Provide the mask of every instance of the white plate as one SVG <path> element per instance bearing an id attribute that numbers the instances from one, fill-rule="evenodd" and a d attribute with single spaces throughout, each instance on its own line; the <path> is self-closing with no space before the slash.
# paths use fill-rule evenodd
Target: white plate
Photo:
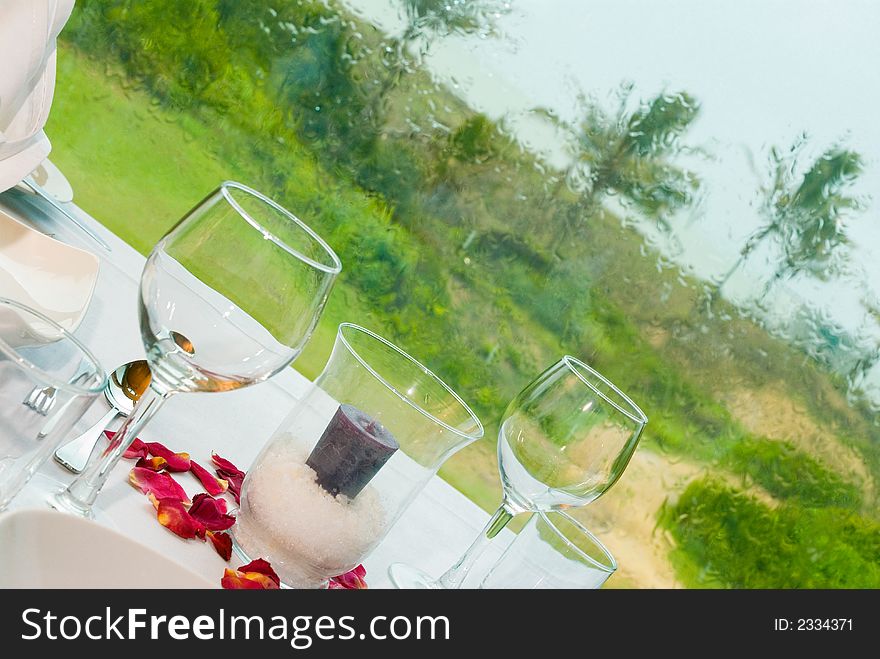
<path id="1" fill-rule="evenodd" d="M 144 545 L 94 522 L 51 510 L 24 509 L 0 515 L 0 588 L 218 588 L 219 580 L 215 584 Z"/>
<path id="2" fill-rule="evenodd" d="M 9 298 L 44 314 L 71 333 L 78 328 L 89 306 L 97 280 L 100 264 L 98 257 L 91 253 L 61 242 L 39 232 L 0 210 L 0 297 Z M 0 320 L 0 337 L 15 347 L 58 340 L 61 336 L 51 327 L 27 322 L 16 314 L 14 319 L 8 312 Z"/>

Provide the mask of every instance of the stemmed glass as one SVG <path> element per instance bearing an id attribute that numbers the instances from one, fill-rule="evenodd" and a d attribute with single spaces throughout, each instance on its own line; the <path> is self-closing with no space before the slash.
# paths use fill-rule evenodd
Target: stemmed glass
<path id="1" fill-rule="evenodd" d="M 479 537 L 456 564 L 437 580 L 417 569 L 401 564 L 393 564 L 389 570 L 390 579 L 398 588 L 459 588 L 473 565 L 488 545 L 516 514 L 527 512 L 548 512 L 586 505 L 602 495 L 620 478 L 636 448 L 647 418 L 636 404 L 605 377 L 581 361 L 568 355 L 542 373 L 515 397 L 504 413 L 498 437 L 498 457 L 504 500 Z"/>
<path id="2" fill-rule="evenodd" d="M 105 451 L 94 456 L 81 475 L 66 489 L 49 502 L 57 508 L 83 516 L 91 517 L 91 506 L 121 455 L 171 395 L 181 392 L 214 392 L 234 390 L 264 381 L 290 364 L 300 353 L 316 325 L 341 265 L 339 258 L 322 238 L 285 208 L 256 191 L 236 182 L 226 182 L 197 205 L 155 246 L 147 260 L 140 282 L 139 311 L 141 336 L 152 373 L 152 382 Z"/>

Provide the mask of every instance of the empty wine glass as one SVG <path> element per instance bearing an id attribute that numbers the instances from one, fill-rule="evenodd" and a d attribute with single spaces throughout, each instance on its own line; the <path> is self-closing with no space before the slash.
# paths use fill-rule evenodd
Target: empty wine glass
<path id="1" fill-rule="evenodd" d="M 414 568 L 401 564 L 392 565 L 388 572 L 392 581 L 398 588 L 459 588 L 470 569 L 492 539 L 519 513 L 559 510 L 588 504 L 606 492 L 622 475 L 636 447 L 648 418 L 636 404 L 605 377 L 581 361 L 567 355 L 542 373 L 515 397 L 505 411 L 499 432 L 498 457 L 504 500 L 479 537 L 456 564 L 437 580 Z"/>
<path id="2" fill-rule="evenodd" d="M 483 589 L 599 589 L 617 569 L 617 562 L 606 547 L 586 528 L 575 519 L 564 512 L 556 511 L 544 513 L 534 513 L 527 523 L 479 585 Z"/>
<path id="3" fill-rule="evenodd" d="M 226 182 L 197 205 L 155 246 L 147 260 L 140 282 L 139 311 L 141 336 L 152 373 L 152 382 L 106 450 L 94 457 L 80 476 L 65 490 L 51 500 L 53 506 L 83 516 L 91 516 L 92 505 L 109 474 L 131 442 L 170 396 L 179 392 L 212 392 L 233 390 L 264 381 L 290 364 L 300 353 L 316 325 L 342 263 L 325 241 L 294 215 L 265 196 L 239 183 Z"/>

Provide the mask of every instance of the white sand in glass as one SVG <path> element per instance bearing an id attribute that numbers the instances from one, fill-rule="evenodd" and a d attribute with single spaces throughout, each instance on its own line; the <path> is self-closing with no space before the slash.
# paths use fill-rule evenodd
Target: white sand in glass
<path id="1" fill-rule="evenodd" d="M 384 535 L 387 515 L 377 490 L 369 483 L 352 501 L 343 495 L 333 496 L 317 483 L 315 471 L 305 464 L 307 452 L 291 434 L 278 437 L 255 469 L 249 472 L 246 501 L 241 502 L 247 513 L 239 516 L 234 532 L 236 542 L 252 559 L 262 557 L 269 561 L 286 585 L 297 588 L 319 588 L 329 577 L 341 574 L 355 567 Z"/>

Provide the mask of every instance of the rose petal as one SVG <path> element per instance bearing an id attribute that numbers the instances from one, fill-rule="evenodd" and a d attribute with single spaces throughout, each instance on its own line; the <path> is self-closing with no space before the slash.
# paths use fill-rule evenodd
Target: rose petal
<path id="1" fill-rule="evenodd" d="M 227 480 L 217 478 L 206 469 L 193 460 L 190 461 L 190 470 L 197 478 L 208 493 L 213 496 L 217 496 L 223 493 L 227 490 L 229 484 Z"/>
<path id="2" fill-rule="evenodd" d="M 215 550 L 225 561 L 229 561 L 231 559 L 232 549 L 232 541 L 229 534 L 221 532 L 213 532 L 209 530 L 205 533 L 211 542 Z"/>
<path id="3" fill-rule="evenodd" d="M 219 478 L 227 481 L 228 486 L 227 491 L 232 494 L 236 503 L 240 504 L 240 500 L 241 492 L 244 476 L 236 472 L 228 472 L 222 469 L 217 469 L 216 472 Z"/>
<path id="4" fill-rule="evenodd" d="M 238 473 L 244 478 L 245 473 L 229 461 L 223 458 L 217 454 L 212 452 L 212 460 L 218 468 L 228 472 Z"/>
<path id="5" fill-rule="evenodd" d="M 221 584 L 225 589 L 280 589 L 280 579 L 268 562 L 263 559 L 257 559 L 237 570 L 226 569 Z"/>
<path id="6" fill-rule="evenodd" d="M 230 528 L 235 522 L 235 517 L 225 514 L 225 502 L 221 505 L 219 501 L 206 494 L 198 494 L 193 499 L 191 507 L 189 509 L 189 514 L 200 524 L 208 530 L 213 531 L 224 531 Z"/>
<path id="7" fill-rule="evenodd" d="M 162 471 L 167 465 L 165 458 L 159 457 L 155 457 L 151 458 L 140 458 L 136 464 L 136 467 L 148 469 L 155 472 Z"/>
<path id="8" fill-rule="evenodd" d="M 205 528 L 189 514 L 180 500 L 171 498 L 159 498 L 157 509 L 157 518 L 160 523 L 178 536 L 187 539 L 198 537 L 204 538 Z"/>
<path id="9" fill-rule="evenodd" d="M 166 447 L 160 443 L 156 442 L 150 442 L 146 444 L 149 450 L 151 455 L 164 458 L 167 462 L 167 470 L 171 472 L 185 472 L 190 470 L 190 457 L 188 453 L 176 453 Z"/>
<path id="10" fill-rule="evenodd" d="M 212 453 L 212 460 L 217 467 L 216 473 L 219 478 L 227 481 L 228 485 L 228 490 L 234 497 L 236 503 L 240 503 L 240 499 L 242 484 L 246 474 L 235 466 L 234 464 L 215 453 Z"/>
<path id="11" fill-rule="evenodd" d="M 277 586 L 280 586 L 280 578 L 274 570 L 269 562 L 262 558 L 258 558 L 247 564 L 239 568 L 239 571 L 250 575 L 257 574 L 265 576 Z"/>
<path id="12" fill-rule="evenodd" d="M 189 499 L 184 489 L 166 472 L 157 472 L 141 467 L 136 467 L 131 470 L 129 477 L 129 482 L 145 494 L 153 494 L 159 499 L 171 498 L 189 504 Z"/>
<path id="13" fill-rule="evenodd" d="M 267 589 L 263 583 L 256 581 L 249 580 L 244 574 L 228 568 L 224 572 L 224 576 L 221 580 L 221 586 L 225 589 L 249 589 L 260 590 Z"/>
<path id="14" fill-rule="evenodd" d="M 240 504 L 242 485 L 243 487 L 243 478 L 234 473 L 229 473 L 218 469 L 216 472 L 219 478 L 227 481 L 228 485 L 227 491 L 231 493 L 236 503 Z"/>
<path id="15" fill-rule="evenodd" d="M 329 585 L 329 589 L 368 589 L 365 579 L 366 571 L 362 564 L 352 570 L 344 574 L 331 578 Z"/>
<path id="16" fill-rule="evenodd" d="M 130 459 L 136 459 L 147 458 L 149 454 L 149 451 L 145 443 L 136 438 L 129 447 L 123 454 L 123 458 Z M 106 430 L 104 432 L 108 440 L 112 440 L 116 433 L 117 432 Z"/>

